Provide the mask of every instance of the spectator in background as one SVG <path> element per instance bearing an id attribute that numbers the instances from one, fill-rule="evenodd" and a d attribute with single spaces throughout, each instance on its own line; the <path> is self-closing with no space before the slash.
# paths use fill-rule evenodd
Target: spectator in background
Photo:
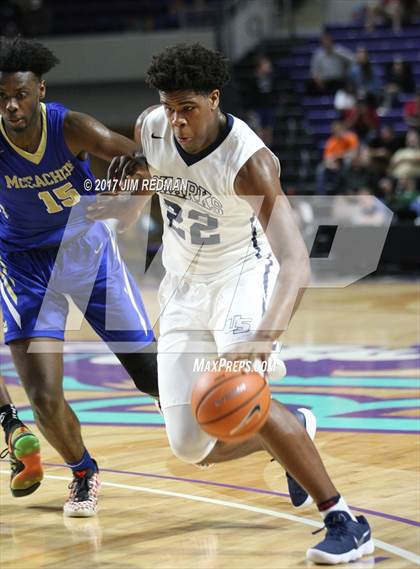
<path id="1" fill-rule="evenodd" d="M 397 216 L 399 221 L 412 221 L 419 217 L 420 195 L 417 179 L 408 177 L 406 178 L 401 178 L 396 181 L 395 187 L 388 204 L 390 208 Z"/>
<path id="2" fill-rule="evenodd" d="M 379 128 L 379 117 L 374 107 L 370 105 L 365 97 L 359 97 L 354 108 L 345 112 L 344 117 L 344 123 L 347 128 L 352 130 L 357 133 L 358 137 L 363 140 L 366 140 L 371 133 Z"/>
<path id="3" fill-rule="evenodd" d="M 420 129 L 420 88 L 418 88 L 415 98 L 407 102 L 404 106 L 404 119 L 407 125 L 414 128 Z"/>
<path id="4" fill-rule="evenodd" d="M 385 176 L 379 180 L 378 185 L 376 190 L 376 194 L 385 204 L 389 204 L 392 198 L 395 183 L 393 179 L 389 176 Z"/>
<path id="5" fill-rule="evenodd" d="M 392 156 L 389 169 L 390 175 L 396 179 L 404 179 L 408 178 L 413 179 L 420 180 L 420 139 L 419 134 L 415 129 L 411 129 L 406 133 L 405 147 L 400 149 Z"/>
<path id="6" fill-rule="evenodd" d="M 401 30 L 404 13 L 404 4 L 399 0 L 371 0 L 366 4 L 365 27 L 367 32 L 372 32 L 376 26 L 387 25 L 392 25 L 393 32 L 397 33 Z"/>
<path id="7" fill-rule="evenodd" d="M 402 60 L 401 57 L 395 57 L 392 63 L 388 63 L 385 68 L 385 81 L 383 107 L 384 107 L 385 111 L 392 108 L 393 104 L 399 93 L 413 93 L 415 90 L 415 83 L 410 64 Z"/>
<path id="8" fill-rule="evenodd" d="M 341 119 L 344 115 L 344 112 L 350 110 L 355 106 L 357 98 L 356 97 L 356 91 L 352 81 L 348 80 L 343 88 L 339 89 L 336 93 L 334 99 L 334 107 L 340 114 Z"/>
<path id="9" fill-rule="evenodd" d="M 257 61 L 254 72 L 247 90 L 246 107 L 248 110 L 248 118 L 252 127 L 268 147 L 272 146 L 277 104 L 276 83 L 277 79 L 273 65 L 270 59 L 264 56 L 260 56 Z"/>
<path id="10" fill-rule="evenodd" d="M 351 160 L 355 154 L 359 146 L 359 140 L 356 134 L 353 132 L 348 131 L 342 121 L 334 121 L 331 126 L 332 135 L 327 139 L 324 151 L 324 160 L 334 162 L 339 159 L 345 161 Z"/>
<path id="11" fill-rule="evenodd" d="M 350 162 L 356 153 L 359 147 L 359 140 L 356 134 L 347 130 L 342 121 L 334 121 L 331 126 L 332 135 L 327 139 L 323 155 L 323 162 L 317 166 L 316 181 L 317 192 L 319 195 L 332 194 L 337 194 L 338 186 L 343 167 Z"/>
<path id="12" fill-rule="evenodd" d="M 376 189 L 379 181 L 378 175 L 376 175 L 371 167 L 371 163 L 369 150 L 363 146 L 359 146 L 357 151 L 347 164 L 344 164 L 340 174 L 340 178 L 338 184 L 340 193 L 355 194 L 363 187 L 368 187 L 372 189 L 372 193 L 376 193 Z"/>
<path id="13" fill-rule="evenodd" d="M 345 85 L 349 69 L 353 61 L 353 53 L 340 45 L 335 45 L 332 36 L 328 33 L 323 33 L 321 37 L 321 45 L 312 56 L 310 68 L 311 78 L 307 85 L 307 92 L 313 94 L 334 94 L 337 90 Z"/>
<path id="14" fill-rule="evenodd" d="M 419 5 L 418 0 L 370 0 L 367 4 L 365 14 L 365 27 L 368 32 L 372 32 L 376 26 L 387 26 L 391 25 L 394 32 L 399 33 L 403 25 L 410 23 L 413 17 L 417 16 L 419 12 Z"/>
<path id="15" fill-rule="evenodd" d="M 397 136 L 392 126 L 387 125 L 383 125 L 372 139 L 368 142 L 368 147 L 370 155 L 370 163 L 372 170 L 376 172 L 379 176 L 385 176 L 388 170 L 390 160 L 394 153 L 404 145 L 404 143 L 399 136 Z"/>
<path id="16" fill-rule="evenodd" d="M 376 106 L 381 88 L 381 84 L 377 73 L 374 66 L 371 61 L 367 49 L 363 47 L 358 47 L 356 54 L 355 61 L 351 67 L 349 76 L 359 97 L 365 97 L 368 103 L 372 106 Z"/>

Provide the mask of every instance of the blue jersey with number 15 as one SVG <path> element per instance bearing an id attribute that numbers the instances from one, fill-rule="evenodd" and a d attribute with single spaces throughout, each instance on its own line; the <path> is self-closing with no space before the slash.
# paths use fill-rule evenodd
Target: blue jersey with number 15
<path id="1" fill-rule="evenodd" d="M 15 146 L 7 136 L 3 123 L 0 121 L 0 252 L 20 251 L 34 248 L 59 246 L 63 236 L 66 241 L 87 230 L 94 223 L 86 219 L 86 208 L 95 198 L 94 192 L 89 190 L 95 187 L 95 179 L 90 170 L 89 160 L 81 161 L 71 153 L 65 142 L 63 130 L 64 117 L 68 111 L 64 106 L 55 103 L 41 104 L 42 122 L 42 134 L 39 146 L 35 153 L 29 153 Z"/>

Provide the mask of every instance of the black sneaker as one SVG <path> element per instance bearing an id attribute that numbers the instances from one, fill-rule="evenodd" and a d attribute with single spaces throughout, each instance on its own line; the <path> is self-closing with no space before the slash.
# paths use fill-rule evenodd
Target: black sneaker
<path id="1" fill-rule="evenodd" d="M 90 517 L 96 515 L 98 508 L 98 496 L 100 485 L 99 472 L 91 469 L 86 470 L 74 473 L 73 481 L 69 484 L 70 492 L 68 500 L 64 503 L 63 512 L 66 517 Z"/>
<path id="2" fill-rule="evenodd" d="M 32 494 L 40 485 L 43 478 L 43 471 L 40 454 L 40 443 L 37 437 L 25 425 L 21 424 L 14 428 L 11 432 L 8 439 L 8 448 L 3 451 L 0 456 L 2 458 L 9 456 L 11 472 L 10 483 L 10 488 L 11 492 L 14 497 L 22 497 Z"/>
<path id="3" fill-rule="evenodd" d="M 287 482 L 290 498 L 292 503 L 295 508 L 305 508 L 313 503 L 313 499 L 299 483 L 287 472 L 286 473 Z M 316 416 L 308 409 L 304 408 L 300 408 L 292 412 L 305 428 L 313 441 L 316 433 Z"/>
<path id="4" fill-rule="evenodd" d="M 363 556 L 372 554 L 374 550 L 374 544 L 371 535 L 370 527 L 366 519 L 362 516 L 357 516 L 355 522 L 347 512 L 343 511 L 332 511 L 326 517 L 324 521 L 327 532 L 324 540 L 312 548 L 308 549 L 306 556 L 309 561 L 320 564 L 330 564 L 348 563 L 357 560 Z"/>

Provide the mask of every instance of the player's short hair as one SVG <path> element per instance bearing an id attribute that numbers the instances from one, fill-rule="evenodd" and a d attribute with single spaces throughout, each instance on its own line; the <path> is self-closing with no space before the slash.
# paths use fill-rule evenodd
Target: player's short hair
<path id="1" fill-rule="evenodd" d="M 39 79 L 46 73 L 52 69 L 59 61 L 53 53 L 45 46 L 38 42 L 20 37 L 10 38 L 1 37 L 0 40 L 0 71 L 9 73 L 30 71 L 36 75 Z"/>
<path id="2" fill-rule="evenodd" d="M 193 44 L 179 44 L 167 48 L 152 58 L 152 62 L 146 74 L 146 81 L 148 85 L 161 91 L 177 91 L 190 90 L 200 93 L 209 93 L 215 89 L 221 89 L 230 79 L 229 61 L 219 52 L 208 49 L 198 43 Z"/>

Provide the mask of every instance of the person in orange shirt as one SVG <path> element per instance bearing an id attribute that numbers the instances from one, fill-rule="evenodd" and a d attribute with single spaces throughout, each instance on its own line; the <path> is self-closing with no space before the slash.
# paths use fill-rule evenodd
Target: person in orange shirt
<path id="1" fill-rule="evenodd" d="M 323 155 L 323 161 L 318 165 L 316 176 L 316 190 L 319 195 L 333 194 L 337 193 L 336 183 L 343 165 L 349 163 L 356 153 L 359 147 L 359 139 L 356 133 L 346 130 L 344 123 L 340 121 L 334 121 L 331 126 L 331 136 L 327 139 Z"/>
<path id="2" fill-rule="evenodd" d="M 337 159 L 341 158 L 346 159 L 353 157 L 346 155 L 350 152 L 353 155 L 358 148 L 359 142 L 357 135 L 353 132 L 346 130 L 343 122 L 339 121 L 334 121 L 331 126 L 332 135 L 327 140 L 324 152 L 324 159 Z"/>

